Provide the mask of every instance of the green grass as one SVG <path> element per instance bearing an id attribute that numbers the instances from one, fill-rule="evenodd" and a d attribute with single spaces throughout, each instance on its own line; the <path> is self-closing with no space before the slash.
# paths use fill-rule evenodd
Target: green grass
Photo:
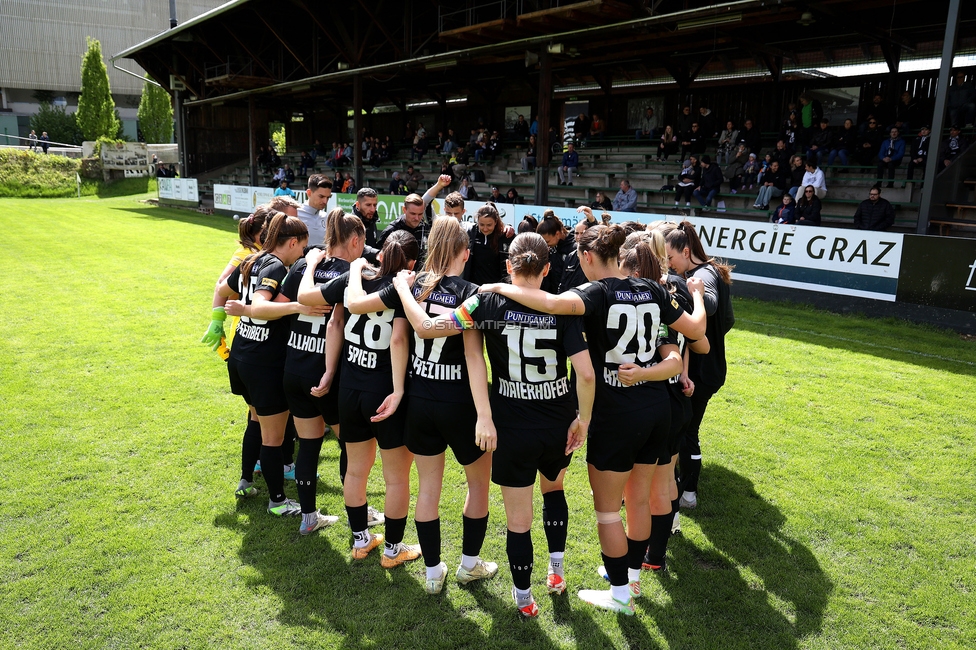
<path id="1" fill-rule="evenodd" d="M 497 579 L 465 589 L 449 582 L 443 598 L 424 595 L 421 563 L 387 573 L 375 559 L 351 565 L 348 529 L 341 524 L 307 539 L 297 535 L 298 521 L 272 520 L 259 500 L 235 503 L 243 407 L 228 391 L 224 363 L 198 342 L 208 322 L 213 281 L 233 250 L 235 223 L 228 219 L 152 207 L 129 198 L 0 201 L 9 261 L 0 344 L 0 584 L 0 646 L 30 648 L 255 648 L 276 647 L 407 648 L 964 648 L 976 646 L 974 554 L 974 344 L 949 333 L 887 320 L 840 316 L 793 306 L 737 300 L 738 327 L 729 335 L 730 381 L 713 400 L 703 428 L 705 462 L 698 509 L 683 516 L 684 535 L 671 541 L 668 576 L 647 576 L 637 618 L 626 619 L 590 610 L 573 595 L 579 588 L 603 588 L 594 570 L 600 561 L 583 457 L 574 457 L 567 483 L 571 512 L 567 595 L 551 598 L 536 590 L 543 615 L 536 621 L 519 621 L 510 602 L 502 503 L 496 488 L 483 556 L 503 565 Z M 463 474 L 449 461 L 442 506 L 444 559 L 454 570 L 459 556 Z M 329 442 L 324 446 L 318 504 L 328 513 L 343 513 L 336 474 L 337 446 Z M 537 514 L 535 585 L 544 581 L 547 548 Z M 377 466 L 370 482 L 370 501 L 382 506 L 382 480 Z M 406 541 L 416 541 L 411 522 Z"/>

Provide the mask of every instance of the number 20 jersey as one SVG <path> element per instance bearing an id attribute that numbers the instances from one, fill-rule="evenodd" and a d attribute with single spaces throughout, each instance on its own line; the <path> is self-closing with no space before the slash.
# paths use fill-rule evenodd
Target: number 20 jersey
<path id="1" fill-rule="evenodd" d="M 674 323 L 684 312 L 661 285 L 643 279 L 631 278 L 606 278 L 571 289 L 580 296 L 585 306 L 584 323 L 592 361 L 597 377 L 596 405 L 604 412 L 630 412 L 645 408 L 652 392 L 666 390 L 666 382 L 643 382 L 627 387 L 620 383 L 617 372 L 620 365 L 630 362 L 645 368 L 654 365 L 657 346 L 664 342 L 660 340 L 662 322 L 667 325 Z"/>
<path id="2" fill-rule="evenodd" d="M 587 349 L 580 317 L 544 315 L 496 293 L 480 294 L 480 305 L 470 314 L 476 326 L 484 332 L 492 374 L 491 404 L 493 421 L 499 426 L 520 429 L 542 428 L 552 426 L 568 425 L 576 415 L 577 401 L 575 386 L 568 373 L 566 358 Z"/>

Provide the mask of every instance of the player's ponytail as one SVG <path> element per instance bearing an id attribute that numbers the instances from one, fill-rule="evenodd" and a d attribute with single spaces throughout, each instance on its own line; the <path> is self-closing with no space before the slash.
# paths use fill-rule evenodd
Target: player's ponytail
<path id="1" fill-rule="evenodd" d="M 437 217 L 434 221 L 428 239 L 428 251 L 423 270 L 423 276 L 419 278 L 420 294 L 417 298 L 417 302 L 423 302 L 435 289 L 454 263 L 467 249 L 469 241 L 458 220 L 452 217 Z M 481 216 L 482 207 L 477 213 Z"/>
<path id="2" fill-rule="evenodd" d="M 416 238 L 408 232 L 403 230 L 398 230 L 391 233 L 386 239 L 380 252 L 381 260 L 381 265 L 379 269 L 371 266 L 364 267 L 363 278 L 372 279 L 395 274 L 408 268 L 410 262 L 419 259 L 420 248 Z"/>
<path id="3" fill-rule="evenodd" d="M 718 258 L 709 257 L 705 251 L 695 228 L 690 222 L 684 220 L 672 230 L 666 234 L 667 245 L 675 251 L 683 251 L 686 247 L 690 251 L 692 261 L 698 264 L 707 263 L 715 269 L 722 281 L 729 285 L 732 283 L 731 272 L 735 267 Z"/>
<path id="4" fill-rule="evenodd" d="M 662 280 L 662 269 L 660 261 L 647 240 L 641 240 L 635 246 L 624 253 L 620 268 L 629 275 L 649 280 L 660 284 Z"/>
<path id="5" fill-rule="evenodd" d="M 509 248 L 509 255 L 508 260 L 511 265 L 513 274 L 520 277 L 533 278 L 537 277 L 542 273 L 549 261 L 549 248 L 542 236 L 536 233 L 523 233 L 516 236 Z"/>
<path id="6" fill-rule="evenodd" d="M 275 212 L 265 205 L 261 205 L 256 208 L 254 212 L 247 217 L 239 221 L 238 226 L 239 242 L 242 247 L 250 250 L 256 252 L 261 249 L 261 242 L 260 235 L 270 215 Z"/>
<path id="7" fill-rule="evenodd" d="M 365 238 L 365 228 L 360 218 L 354 215 L 347 215 L 342 208 L 338 207 L 328 213 L 327 217 L 324 242 L 328 253 L 330 257 L 334 255 L 334 251 L 345 245 L 348 240 L 355 236 Z"/>
<path id="8" fill-rule="evenodd" d="M 568 232 L 562 221 L 555 215 L 554 211 L 550 209 L 546 209 L 543 214 L 543 218 L 537 227 L 536 232 L 544 237 L 564 235 Z"/>
<path id="9" fill-rule="evenodd" d="M 615 224 L 608 226 L 599 225 L 588 229 L 578 236 L 577 241 L 579 252 L 590 252 L 607 265 L 616 264 L 620 249 L 626 239 L 627 233 L 621 226 Z"/>
<path id="10" fill-rule="evenodd" d="M 265 226 L 261 236 L 263 250 L 256 254 L 248 257 L 241 265 L 241 275 L 245 285 L 249 283 L 250 274 L 255 264 L 265 256 L 271 253 L 292 238 L 296 238 L 300 241 L 308 241 L 308 231 L 306 225 L 298 217 L 291 217 L 281 212 L 275 212 Z"/>

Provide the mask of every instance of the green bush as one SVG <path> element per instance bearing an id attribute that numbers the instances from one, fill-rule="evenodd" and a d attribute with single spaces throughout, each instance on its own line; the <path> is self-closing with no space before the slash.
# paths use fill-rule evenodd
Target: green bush
<path id="1" fill-rule="evenodd" d="M 0 149 L 0 197 L 39 198 L 73 197 L 77 192 L 76 175 L 80 167 L 80 160 L 54 155 L 46 155 L 22 150 Z"/>
<path id="2" fill-rule="evenodd" d="M 66 144 L 81 145 L 82 137 L 74 113 L 67 113 L 64 107 L 53 106 L 49 103 L 41 103 L 39 111 L 30 118 L 30 126 L 40 138 L 42 133 L 46 131 L 51 141 Z"/>

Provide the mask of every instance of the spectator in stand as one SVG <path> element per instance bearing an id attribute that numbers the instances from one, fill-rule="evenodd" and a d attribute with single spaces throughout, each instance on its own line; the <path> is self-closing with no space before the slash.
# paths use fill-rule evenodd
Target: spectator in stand
<path id="1" fill-rule="evenodd" d="M 515 188 L 510 188 L 506 194 L 506 202 L 513 204 L 518 204 L 520 201 L 520 196 Z"/>
<path id="2" fill-rule="evenodd" d="M 589 120 L 585 114 L 581 112 L 574 122 L 573 132 L 574 142 L 578 144 L 585 143 L 585 137 L 589 130 Z"/>
<path id="3" fill-rule="evenodd" d="M 677 120 L 676 127 L 676 132 L 680 140 L 683 139 L 684 135 L 691 132 L 692 124 L 696 121 L 694 116 L 691 113 L 691 106 L 684 106 Z"/>
<path id="4" fill-rule="evenodd" d="M 852 119 L 846 119 L 843 128 L 835 134 L 831 147 L 826 167 L 832 166 L 835 160 L 839 159 L 842 167 L 846 168 L 848 164 L 848 155 L 851 150 L 855 150 L 858 140 L 857 130 L 854 125 Z"/>
<path id="5" fill-rule="evenodd" d="M 819 226 L 821 223 L 821 200 L 816 196 L 816 192 L 814 186 L 806 186 L 801 197 L 797 202 L 795 207 L 796 225 L 806 225 Z"/>
<path id="6" fill-rule="evenodd" d="M 823 110 L 820 101 L 814 98 L 806 92 L 800 95 L 799 123 L 800 131 L 799 130 L 800 139 L 797 150 L 805 152 L 815 131 L 819 126 L 820 122 L 823 117 Z"/>
<path id="7" fill-rule="evenodd" d="M 354 155 L 352 145 L 351 143 L 345 143 L 343 150 L 342 155 L 343 164 L 351 164 L 354 159 Z"/>
<path id="8" fill-rule="evenodd" d="M 598 191 L 596 194 L 596 198 L 594 202 L 590 204 L 590 208 L 594 210 L 609 211 L 614 209 L 612 201 L 608 198 L 604 192 Z"/>
<path id="9" fill-rule="evenodd" d="M 529 134 L 530 125 L 525 120 L 524 115 L 519 114 L 516 122 L 513 126 L 513 136 L 516 141 L 523 141 L 528 140 L 530 133 Z"/>
<path id="10" fill-rule="evenodd" d="M 418 122 L 418 126 L 415 137 L 419 139 L 427 139 L 427 133 L 423 123 Z"/>
<path id="11" fill-rule="evenodd" d="M 789 150 L 794 153 L 800 149 L 800 127 L 796 117 L 791 117 L 785 124 L 781 136 Z"/>
<path id="12" fill-rule="evenodd" d="M 485 148 L 489 161 L 493 164 L 496 157 L 500 152 L 502 147 L 502 143 L 499 132 L 494 130 L 488 141 Z"/>
<path id="13" fill-rule="evenodd" d="M 300 161 L 299 174 L 303 176 L 307 176 L 309 170 L 314 169 L 315 162 L 311 155 L 306 151 L 302 151 L 301 154 Z"/>
<path id="14" fill-rule="evenodd" d="M 279 182 L 279 186 L 275 190 L 273 196 L 284 196 L 293 197 L 293 193 L 289 190 L 289 183 L 287 179 L 282 178 Z"/>
<path id="15" fill-rule="evenodd" d="M 728 164 L 725 170 L 724 175 L 730 184 L 730 193 L 735 194 L 739 191 L 740 185 L 743 190 L 746 188 L 743 182 L 744 168 L 752 155 L 754 161 L 754 155 L 748 153 L 744 145 L 739 145 L 734 157 Z"/>
<path id="16" fill-rule="evenodd" d="M 630 212 L 635 211 L 637 200 L 637 192 L 631 186 L 630 181 L 625 179 L 620 181 L 620 188 L 612 202 L 613 211 Z"/>
<path id="17" fill-rule="evenodd" d="M 760 162 L 757 183 L 762 186 L 763 180 L 763 176 L 771 171 L 771 166 L 772 162 L 779 162 L 779 160 L 774 160 L 771 155 L 772 154 L 767 153 L 762 161 Z M 789 157 L 784 163 L 780 163 L 779 168 L 785 170 L 789 169 Z"/>
<path id="18" fill-rule="evenodd" d="M 855 157 L 862 167 L 874 164 L 884 138 L 884 134 L 881 129 L 877 117 L 869 117 L 866 129 L 859 139 Z"/>
<path id="19" fill-rule="evenodd" d="M 276 150 L 272 148 L 270 150 L 270 163 L 272 168 L 279 168 L 281 164 L 281 160 Z"/>
<path id="20" fill-rule="evenodd" d="M 284 166 L 284 175 L 285 179 L 290 183 L 288 184 L 294 183 L 295 179 L 295 172 L 291 169 L 289 164 L 286 163 Z"/>
<path id="21" fill-rule="evenodd" d="M 333 177 L 333 188 L 336 192 L 340 192 L 344 181 L 343 176 L 341 171 L 335 170 Z"/>
<path id="22" fill-rule="evenodd" d="M 421 162 L 423 157 L 428 151 L 429 146 L 426 138 L 422 138 L 418 135 L 412 147 L 409 160 L 413 161 L 416 155 L 416 162 Z"/>
<path id="23" fill-rule="evenodd" d="M 400 172 L 393 172 L 389 187 L 389 194 L 396 196 L 410 194 L 403 179 L 400 177 Z"/>
<path id="24" fill-rule="evenodd" d="M 413 166 L 409 165 L 407 168 L 404 180 L 409 191 L 412 193 L 418 192 L 419 184 L 425 179 L 421 172 L 415 170 Z"/>
<path id="25" fill-rule="evenodd" d="M 33 128 L 28 136 L 29 144 L 29 151 L 37 152 L 38 137 L 35 130 Z"/>
<path id="26" fill-rule="evenodd" d="M 825 153 L 829 153 L 833 143 L 833 134 L 829 127 L 829 120 L 823 117 L 820 121 L 819 128 L 811 135 L 807 152 L 808 159 L 811 153 L 815 155 L 818 165 L 822 165 Z"/>
<path id="27" fill-rule="evenodd" d="M 893 116 L 891 111 L 880 94 L 876 94 L 872 99 L 872 103 L 868 105 L 867 110 L 862 119 L 862 133 L 864 124 L 872 117 L 878 122 L 878 128 L 882 129 L 887 126 L 893 123 Z"/>
<path id="28" fill-rule="evenodd" d="M 538 115 L 536 115 L 531 124 L 529 130 L 529 134 L 533 136 L 538 136 L 539 125 L 538 124 Z"/>
<path id="29" fill-rule="evenodd" d="M 738 144 L 745 144 L 750 153 L 755 153 L 759 155 L 761 148 L 761 138 L 759 130 L 754 127 L 752 120 L 746 119 L 744 122 L 744 129 L 740 130 L 739 135 L 739 140 Z"/>
<path id="30" fill-rule="evenodd" d="M 781 139 L 776 142 L 776 148 L 771 153 L 771 160 L 775 160 L 780 163 L 780 167 L 784 169 L 788 168 L 791 159 L 795 152 L 787 146 L 786 141 Z"/>
<path id="31" fill-rule="evenodd" d="M 657 130 L 658 124 L 653 108 L 647 106 L 644 116 L 641 118 L 639 126 L 635 134 L 635 139 L 647 138 L 649 140 L 653 139 Z"/>
<path id="32" fill-rule="evenodd" d="M 704 135 L 701 132 L 700 126 L 697 122 L 693 122 L 691 130 L 682 141 L 682 148 L 681 153 L 682 157 L 692 154 L 701 154 L 707 149 L 707 142 Z"/>
<path id="33" fill-rule="evenodd" d="M 355 184 L 355 182 L 350 172 L 345 172 L 341 192 L 344 193 L 351 194 L 356 193 L 358 189 Z"/>
<path id="34" fill-rule="evenodd" d="M 39 140 L 43 153 L 47 155 L 50 144 L 50 138 L 47 131 L 42 131 L 42 134 Z"/>
<path id="35" fill-rule="evenodd" d="M 901 133 L 905 133 L 913 126 L 917 127 L 921 124 L 920 112 L 920 108 L 910 92 L 906 91 L 902 93 L 899 104 L 895 107 L 895 113 L 894 126 L 898 128 Z"/>
<path id="36" fill-rule="evenodd" d="M 697 171 L 691 158 L 685 160 L 676 185 L 675 207 L 678 207 L 681 200 L 684 199 L 686 207 L 690 207 L 690 202 L 700 174 L 700 170 Z"/>
<path id="37" fill-rule="evenodd" d="M 788 192 L 794 199 L 802 183 L 805 172 L 804 160 L 802 156 L 795 155 L 790 159 L 789 176 L 789 188 Z"/>
<path id="38" fill-rule="evenodd" d="M 309 153 L 314 161 L 317 162 L 317 158 L 325 153 L 324 147 L 318 138 L 316 138 L 311 149 Z"/>
<path id="39" fill-rule="evenodd" d="M 768 210 L 770 200 L 781 196 L 786 192 L 788 180 L 788 171 L 780 169 L 778 161 L 772 161 L 768 172 L 764 173 L 757 197 L 753 207 L 759 209 Z"/>
<path id="40" fill-rule="evenodd" d="M 805 172 L 802 178 L 801 187 L 805 188 L 809 187 L 813 187 L 816 195 L 820 200 L 826 197 L 827 191 L 824 172 L 818 166 L 815 158 L 807 157 L 805 164 Z M 793 198 L 798 198 L 795 192 Z"/>
<path id="41" fill-rule="evenodd" d="M 458 149 L 453 158 L 454 163 L 452 167 L 456 178 L 466 177 L 469 161 L 469 157 L 464 147 L 463 146 Z"/>
<path id="42" fill-rule="evenodd" d="M 948 88 L 947 105 L 950 123 L 969 126 L 976 122 L 976 86 L 972 80 L 966 81 L 965 73 L 957 72 L 955 76 L 955 84 Z"/>
<path id="43" fill-rule="evenodd" d="M 719 194 L 723 180 L 723 176 L 718 163 L 712 163 L 709 156 L 705 155 L 701 159 L 702 172 L 700 184 L 693 192 L 693 196 L 697 199 L 703 208 L 707 211 L 710 207 L 712 200 Z"/>
<path id="44" fill-rule="evenodd" d="M 563 155 L 561 163 L 557 171 L 559 185 L 572 185 L 573 177 L 577 172 L 579 165 L 579 157 L 572 142 L 567 144 L 567 150 Z"/>
<path id="45" fill-rule="evenodd" d="M 893 206 L 885 199 L 881 198 L 881 188 L 876 186 L 870 189 L 868 199 L 860 203 L 854 215 L 854 225 L 856 229 L 876 231 L 885 231 L 893 225 L 895 216 Z"/>
<path id="46" fill-rule="evenodd" d="M 270 187 L 277 188 L 282 180 L 286 179 L 284 170 L 283 168 L 279 168 L 274 174 L 270 183 Z"/>
<path id="47" fill-rule="evenodd" d="M 947 167 L 967 148 L 968 144 L 965 139 L 961 136 L 961 130 L 958 124 L 953 124 L 950 128 L 950 132 L 949 136 L 942 144 L 939 152 L 940 160 L 942 160 L 943 168 Z"/>
<path id="48" fill-rule="evenodd" d="M 672 126 L 668 125 L 665 128 L 661 136 L 658 146 L 658 151 L 656 160 L 661 161 L 667 161 L 668 157 L 678 152 L 678 138 Z"/>
<path id="49" fill-rule="evenodd" d="M 699 107 L 699 115 L 696 121 L 698 122 L 700 131 L 703 137 L 707 140 L 711 140 L 717 138 L 719 134 L 717 120 L 713 112 L 705 106 Z"/>
<path id="50" fill-rule="evenodd" d="M 738 146 L 739 133 L 733 122 L 730 119 L 726 124 L 725 129 L 719 134 L 718 141 L 718 145 L 715 159 L 716 163 L 721 164 L 724 157 L 725 165 L 731 162 L 731 154 Z"/>
<path id="51" fill-rule="evenodd" d="M 752 190 L 757 182 L 758 175 L 760 167 L 755 153 L 750 153 L 747 162 L 744 166 L 741 180 L 742 184 L 740 191 L 748 190 Z"/>
<path id="52" fill-rule="evenodd" d="M 536 138 L 534 135 L 530 135 L 527 147 L 521 160 L 521 166 L 523 171 L 530 171 L 535 169 L 537 157 L 536 154 Z"/>
<path id="53" fill-rule="evenodd" d="M 478 196 L 475 189 L 467 176 L 464 176 L 461 181 L 458 191 L 466 201 L 472 201 L 477 200 Z"/>
<path id="54" fill-rule="evenodd" d="M 887 187 L 891 188 L 895 187 L 893 181 L 896 169 L 900 166 L 905 152 L 906 143 L 900 136 L 899 128 L 890 128 L 890 136 L 888 140 L 884 141 L 879 150 L 877 172 L 876 176 L 879 182 L 887 175 L 888 182 Z"/>
<path id="55" fill-rule="evenodd" d="M 448 156 L 457 149 L 456 141 L 456 137 L 453 129 L 449 129 L 447 134 L 444 139 L 439 152 L 443 155 Z"/>
<path id="56" fill-rule="evenodd" d="M 771 221 L 778 224 L 791 224 L 795 223 L 795 208 L 793 198 L 789 193 L 783 195 L 781 205 L 777 207 L 772 216 Z"/>
<path id="57" fill-rule="evenodd" d="M 606 128 L 605 124 L 598 114 L 594 113 L 590 122 L 590 127 L 588 133 L 588 139 L 600 140 L 604 138 Z"/>
<path id="58" fill-rule="evenodd" d="M 931 131 L 929 125 L 921 126 L 919 134 L 915 139 L 910 150 L 908 150 L 909 160 L 907 168 L 906 177 L 909 181 L 914 178 L 914 171 L 916 167 L 920 167 L 924 170 L 929 150 L 931 139 L 930 135 Z"/>
<path id="59" fill-rule="evenodd" d="M 501 195 L 500 191 L 498 187 L 493 185 L 490 189 L 490 194 L 486 201 L 498 204 L 496 203 L 505 203 L 505 197 Z"/>
<path id="60" fill-rule="evenodd" d="M 270 157 L 264 146 L 259 147 L 259 151 L 256 159 L 256 163 L 259 168 L 267 172 L 269 170 L 270 162 Z"/>

